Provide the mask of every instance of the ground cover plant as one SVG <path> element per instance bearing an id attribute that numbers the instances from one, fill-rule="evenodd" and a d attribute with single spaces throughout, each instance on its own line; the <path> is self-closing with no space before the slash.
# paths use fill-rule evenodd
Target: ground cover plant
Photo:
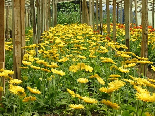
<path id="1" fill-rule="evenodd" d="M 145 64 L 149 64 L 154 71 L 155 68 L 152 61 L 147 58 L 142 58 L 139 56 L 140 52 L 140 42 L 141 30 L 136 28 L 131 28 L 131 52 L 126 52 L 127 47 L 124 44 L 124 25 L 117 25 L 117 42 L 115 44 L 110 37 L 107 37 L 106 29 L 106 25 L 103 25 L 104 35 L 100 35 L 97 30 L 94 32 L 91 27 L 85 24 L 60 25 L 60 24 L 55 27 L 53 27 L 43 33 L 39 45 L 31 44 L 32 34 L 32 30 L 28 31 L 26 39 L 26 46 L 21 49 L 25 49 L 25 53 L 23 57 L 21 70 L 22 72 L 22 80 L 13 79 L 11 76 L 13 74 L 12 67 L 12 61 L 9 56 L 12 52 L 12 45 L 11 40 L 6 43 L 6 66 L 9 70 L 5 70 L 1 69 L 0 76 L 6 78 L 7 80 L 5 91 L 5 96 L 3 96 L 2 102 L 4 106 L 1 109 L 4 115 L 24 116 L 37 115 L 45 115 L 49 114 L 58 115 L 85 115 L 100 115 L 113 116 L 117 115 L 126 116 L 144 116 L 155 115 L 154 106 L 155 108 L 155 95 L 154 90 L 155 86 L 154 84 L 155 80 L 138 74 L 138 70 L 137 66 Z M 149 52 L 153 57 L 154 43 L 154 31 L 149 31 Z"/>

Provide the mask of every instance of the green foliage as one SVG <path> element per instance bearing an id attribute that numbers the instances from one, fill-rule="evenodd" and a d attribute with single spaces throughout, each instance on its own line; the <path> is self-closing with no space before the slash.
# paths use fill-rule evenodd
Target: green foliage
<path id="1" fill-rule="evenodd" d="M 79 6 L 80 5 L 69 2 L 63 2 L 65 3 L 61 3 L 57 4 L 60 5 L 60 9 L 57 14 L 57 23 L 59 24 L 63 24 L 67 23 L 68 24 L 79 23 L 80 21 L 80 13 Z"/>

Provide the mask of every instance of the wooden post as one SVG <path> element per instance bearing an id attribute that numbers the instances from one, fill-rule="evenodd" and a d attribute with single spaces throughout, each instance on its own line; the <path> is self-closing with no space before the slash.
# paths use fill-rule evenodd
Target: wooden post
<path id="1" fill-rule="evenodd" d="M 6 33 L 5 31 L 6 38 L 5 36 L 6 40 L 6 42 L 9 38 L 9 29 L 8 25 L 9 21 L 9 6 L 6 6 Z"/>
<path id="2" fill-rule="evenodd" d="M 52 0 L 52 2 L 53 8 L 52 6 L 53 10 L 53 12 L 52 19 L 53 17 L 52 21 L 53 27 L 56 26 L 57 22 L 57 1 L 56 0 Z"/>
<path id="3" fill-rule="evenodd" d="M 128 0 L 130 1 L 130 18 L 131 28 L 133 24 L 132 25 L 133 21 L 133 17 L 132 8 L 132 0 Z"/>
<path id="4" fill-rule="evenodd" d="M 117 3 L 117 23 L 119 23 L 119 3 Z"/>
<path id="5" fill-rule="evenodd" d="M 46 25 L 47 27 L 46 22 L 46 17 L 47 19 L 46 15 L 47 5 L 47 0 L 43 0 L 44 4 L 43 5 L 43 20 L 44 30 L 46 30 Z"/>
<path id="6" fill-rule="evenodd" d="M 85 0 L 84 4 L 85 6 L 84 5 L 85 11 L 85 17 L 86 15 L 85 19 L 85 23 L 88 24 L 89 24 L 90 19 L 89 18 L 88 8 L 87 5 L 87 1 Z"/>
<path id="7" fill-rule="evenodd" d="M 122 6 L 122 2 L 121 0 L 121 5 L 120 18 L 120 24 L 123 24 L 123 20 L 122 22 L 123 18 L 123 10 Z"/>
<path id="8" fill-rule="evenodd" d="M 96 0 L 96 21 L 97 31 L 98 29 L 98 0 Z"/>
<path id="9" fill-rule="evenodd" d="M 43 19 L 43 0 L 40 1 L 41 7 L 41 14 L 40 12 L 41 18 L 41 34 L 44 30 Z"/>
<path id="10" fill-rule="evenodd" d="M 41 19 L 40 8 L 41 4 L 40 0 L 36 0 L 37 14 L 37 32 L 36 43 L 37 45 L 40 38 L 41 34 Z"/>
<path id="11" fill-rule="evenodd" d="M 109 4 L 109 0 L 106 0 L 106 6 L 107 18 L 107 35 L 109 38 L 110 34 L 110 15 Z"/>
<path id="12" fill-rule="evenodd" d="M 21 71 L 19 67 L 21 66 L 21 59 L 22 61 L 21 55 L 22 57 L 22 52 L 21 48 L 23 44 L 22 42 L 24 38 L 25 34 L 24 35 L 25 31 L 25 12 L 24 14 L 25 10 L 25 0 L 13 0 L 12 3 L 12 11 L 13 9 L 12 14 L 13 12 L 12 17 L 13 37 L 13 50 L 14 56 L 13 54 L 14 66 L 13 64 L 14 68 L 14 78 L 21 79 Z"/>
<path id="13" fill-rule="evenodd" d="M 21 14 L 21 18 L 20 16 L 21 20 L 21 45 L 22 43 L 21 47 L 24 47 L 26 45 L 25 40 L 25 0 L 21 0 L 21 12 L 20 10 Z M 21 56 L 22 57 L 21 60 L 22 60 L 25 53 L 24 49 L 22 49 Z"/>
<path id="14" fill-rule="evenodd" d="M 79 0 L 80 7 L 79 5 L 80 13 L 80 23 L 82 23 L 82 12 L 81 14 L 82 8 L 82 0 Z"/>
<path id="15" fill-rule="evenodd" d="M 127 51 L 129 51 L 129 47 L 130 33 L 130 18 L 129 20 L 130 16 L 130 13 L 129 8 L 130 10 L 129 6 L 130 2 L 129 0 L 124 0 L 125 16 L 125 34 L 126 46 L 128 47 Z"/>
<path id="16" fill-rule="evenodd" d="M 113 0 L 113 41 L 116 42 L 116 0 Z"/>
<path id="17" fill-rule="evenodd" d="M 88 9 L 87 5 L 86 0 L 83 0 L 82 5 L 82 23 L 84 23 L 89 24 L 89 18 Z"/>
<path id="18" fill-rule="evenodd" d="M 137 13 L 137 0 L 133 1 L 135 2 L 135 16 L 136 26 L 138 26 Z"/>
<path id="19" fill-rule="evenodd" d="M 90 22 L 89 23 L 92 27 L 93 25 L 93 18 L 92 14 L 93 16 L 92 5 L 92 0 L 89 0 L 89 16 Z"/>
<path id="20" fill-rule="evenodd" d="M 147 58 L 148 56 L 148 43 L 147 45 L 148 41 L 148 1 L 146 0 L 142 0 L 142 35 L 141 50 L 141 57 Z M 147 73 L 146 74 L 147 70 L 147 65 L 146 64 L 142 64 L 141 67 L 141 74 L 145 75 L 143 76 L 148 76 L 146 75 Z"/>
<path id="21" fill-rule="evenodd" d="M 99 0 L 99 8 L 100 20 L 100 32 L 102 36 L 103 33 L 103 15 L 102 4 L 102 0 Z"/>
<path id="22" fill-rule="evenodd" d="M 28 27 L 31 27 L 31 23 L 30 20 L 31 22 L 30 15 L 30 11 L 28 6 L 27 10 L 28 14 Z"/>
<path id="23" fill-rule="evenodd" d="M 5 65 L 5 46 L 4 41 L 5 43 L 5 34 L 4 29 L 5 31 L 4 22 L 5 22 L 4 19 L 4 5 L 5 1 L 4 0 L 0 0 L 0 69 L 4 68 L 2 69 L 4 69 Z M 5 79 L 1 77 L 0 82 L 1 80 L 2 85 L 1 84 L 0 86 L 3 86 L 3 88 L 6 88 L 5 87 Z M 0 91 L 0 102 L 1 100 L 3 93 L 4 92 L 5 92 L 5 89 L 4 90 L 2 93 L 2 91 Z"/>
<path id="24" fill-rule="evenodd" d="M 86 1 L 82 0 L 82 23 L 85 23 L 85 9 L 84 11 L 85 7 L 85 2 Z"/>
<path id="25" fill-rule="evenodd" d="M 94 29 L 94 0 L 92 0 L 92 19 L 93 31 Z"/>
<path id="26" fill-rule="evenodd" d="M 154 6 L 155 0 L 153 0 L 152 7 L 152 27 L 155 28 L 154 25 Z"/>
<path id="27" fill-rule="evenodd" d="M 35 10 L 35 6 L 34 1 L 36 0 L 31 0 L 30 2 L 31 12 L 32 16 L 32 20 L 33 32 L 33 43 L 36 44 L 36 17 Z"/>
<path id="28" fill-rule="evenodd" d="M 48 26 L 51 27 L 51 0 L 48 0 L 49 5 L 48 6 Z"/>

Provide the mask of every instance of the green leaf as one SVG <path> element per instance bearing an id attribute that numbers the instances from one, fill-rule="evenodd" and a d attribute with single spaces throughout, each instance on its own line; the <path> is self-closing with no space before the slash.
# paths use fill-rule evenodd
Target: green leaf
<path id="1" fill-rule="evenodd" d="M 134 111 L 135 113 L 136 109 L 135 108 L 130 105 L 126 107 L 127 110 Z"/>
<path id="2" fill-rule="evenodd" d="M 123 111 L 122 116 L 132 116 L 130 115 L 128 110 L 124 110 L 126 111 Z"/>

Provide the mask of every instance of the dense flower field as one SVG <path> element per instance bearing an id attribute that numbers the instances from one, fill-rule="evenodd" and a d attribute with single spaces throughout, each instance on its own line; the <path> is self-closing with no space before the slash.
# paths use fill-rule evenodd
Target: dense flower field
<path id="1" fill-rule="evenodd" d="M 98 34 L 98 31 L 93 31 L 91 27 L 85 24 L 72 24 L 70 25 L 59 25 L 46 31 L 42 35 L 39 45 L 31 44 L 32 38 L 32 30 L 29 30 L 26 40 L 27 45 L 21 49 L 25 49 L 25 53 L 22 62 L 21 73 L 22 71 L 22 80 L 12 79 L 13 70 L 1 70 L 0 76 L 5 77 L 8 81 L 5 89 L 6 93 L 2 100 L 4 107 L 3 111 L 5 115 L 11 114 L 12 115 L 19 115 L 28 116 L 32 114 L 37 115 L 41 114 L 68 115 L 100 115 L 113 116 L 117 115 L 126 116 L 132 115 L 133 116 L 148 116 L 155 115 L 155 95 L 154 91 L 155 85 L 155 80 L 138 74 L 138 66 L 141 64 L 149 64 L 154 71 L 155 69 L 153 65 L 154 47 L 155 36 L 154 31 L 151 27 L 149 30 L 149 58 L 141 58 L 140 56 L 141 26 L 131 28 L 131 36 L 130 43 L 131 45 L 130 52 L 126 52 L 125 40 L 124 39 L 125 34 L 124 25 L 118 24 L 117 27 L 117 43 L 113 42 L 111 37 L 107 37 L 106 29 L 106 25 L 103 26 L 104 35 Z M 12 52 L 13 45 L 10 39 L 10 42 L 6 42 L 6 68 L 11 69 L 12 59 L 9 57 Z"/>

